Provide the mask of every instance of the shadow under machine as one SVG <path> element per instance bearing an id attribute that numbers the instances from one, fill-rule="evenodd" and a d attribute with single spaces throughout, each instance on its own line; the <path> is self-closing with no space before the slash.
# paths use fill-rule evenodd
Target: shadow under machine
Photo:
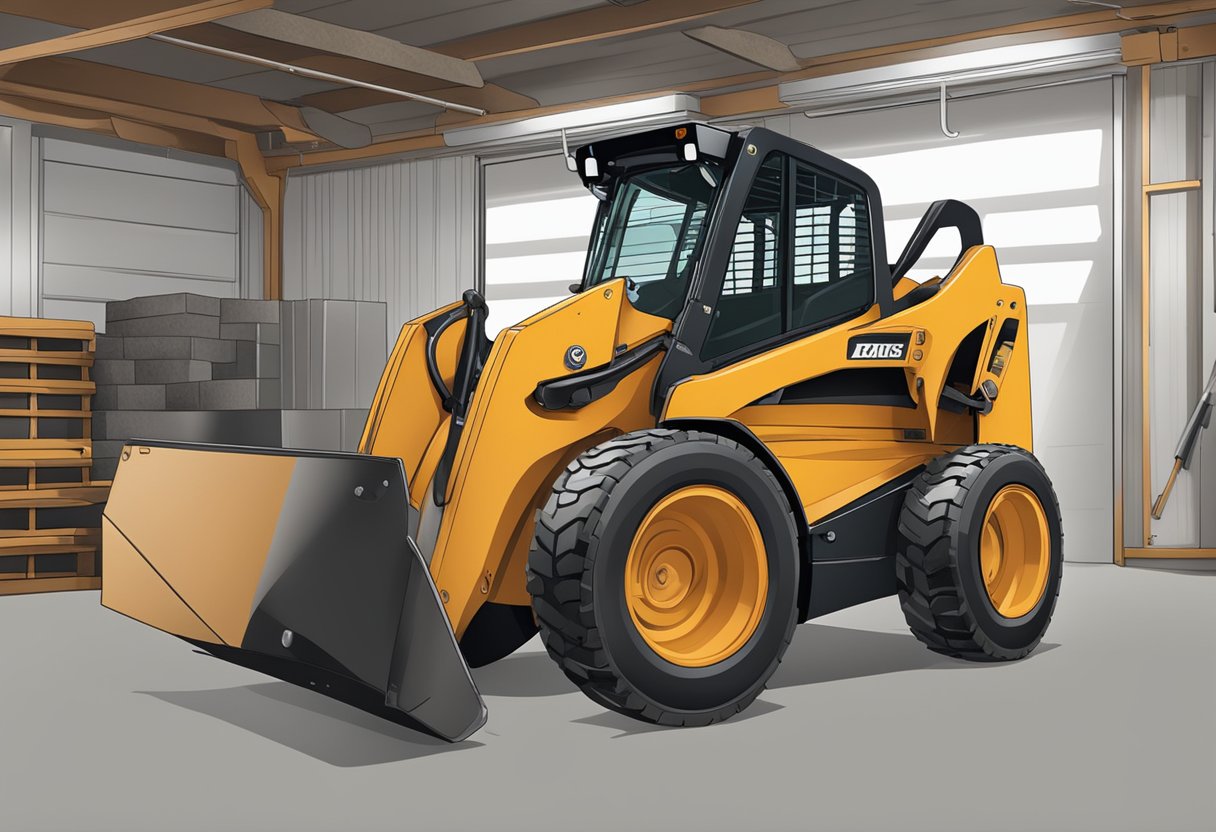
<path id="1" fill-rule="evenodd" d="M 760 128 L 731 132 L 691 123 L 597 142 L 578 149 L 572 164 L 600 204 L 582 278 L 569 297 L 487 340 L 484 300 L 476 293 L 405 324 L 387 363 L 356 455 L 133 440 L 124 450 L 104 518 L 103 604 L 228 659 L 457 741 L 483 725 L 487 713 L 468 669 L 505 657 L 539 631 L 550 657 L 585 694 L 607 708 L 662 725 L 707 725 L 741 711 L 764 689 L 800 621 L 895 594 L 913 631 L 931 650 L 978 661 L 1017 660 L 1039 644 L 1054 609 L 1061 569 L 1060 511 L 1048 477 L 1033 455 L 1025 296 L 1003 281 L 974 211 L 957 201 L 934 203 L 896 263 L 887 261 L 879 190 L 862 171 L 792 139 Z M 905 275 L 941 228 L 957 228 L 962 248 L 950 273 L 918 284 Z"/>

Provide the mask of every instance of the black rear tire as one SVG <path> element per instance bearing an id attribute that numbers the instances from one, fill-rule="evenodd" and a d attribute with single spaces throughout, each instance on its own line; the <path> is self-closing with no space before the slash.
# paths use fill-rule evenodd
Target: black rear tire
<path id="1" fill-rule="evenodd" d="M 753 702 L 777 667 L 796 627 L 799 554 L 793 516 L 787 499 L 771 471 L 748 449 L 725 437 L 705 432 L 656 429 L 627 434 L 600 444 L 577 457 L 560 476 L 546 505 L 538 513 L 528 564 L 528 586 L 545 648 L 570 680 L 599 705 L 641 720 L 666 725 L 705 725 L 727 719 Z M 726 658 L 702 667 L 670 662 L 652 648 L 631 617 L 626 598 L 626 563 L 636 533 L 653 507 L 680 489 L 702 485 L 727 490 L 745 504 L 762 536 L 767 575 L 763 612 L 750 636 Z"/>
<path id="2" fill-rule="evenodd" d="M 972 445 L 933 460 L 909 488 L 899 520 L 900 537 L 896 556 L 898 593 L 905 617 L 914 635 L 931 649 L 949 656 L 975 661 L 1007 661 L 1025 657 L 1040 643 L 1054 611 L 1062 574 L 1062 528 L 1058 501 L 1044 468 L 1032 454 L 1020 448 L 1002 445 Z M 980 542 L 988 510 L 996 495 L 1010 485 L 1023 486 L 1035 495 L 1046 519 L 1048 552 L 1046 581 L 1041 595 L 1029 611 L 1012 618 L 999 613 L 987 591 L 980 561 Z"/>

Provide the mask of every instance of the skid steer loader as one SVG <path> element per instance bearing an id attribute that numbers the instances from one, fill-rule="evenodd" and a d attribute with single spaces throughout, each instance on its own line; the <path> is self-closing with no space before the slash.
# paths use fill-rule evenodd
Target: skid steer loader
<path id="1" fill-rule="evenodd" d="M 487 340 L 486 305 L 478 292 L 404 325 L 388 360 L 356 455 L 134 440 L 124 448 L 104 521 L 103 604 L 224 658 L 456 741 L 483 725 L 487 713 L 468 669 L 501 659 L 539 632 L 547 652 L 575 685 L 604 707 L 660 724 L 701 725 L 725 719 L 750 704 L 774 672 L 799 622 L 884 596 L 897 595 L 913 633 L 932 650 L 975 661 L 1017 660 L 1038 645 L 1053 612 L 1061 575 L 1062 537 L 1059 508 L 1048 476 L 1033 455 L 1025 293 L 1003 282 L 974 210 L 950 199 L 932 204 L 896 263 L 888 263 L 879 190 L 862 171 L 792 139 L 759 128 L 732 132 L 690 123 L 593 143 L 577 150 L 572 165 L 600 203 L 581 280 L 569 297 Z M 957 259 L 944 277 L 915 282 L 906 275 L 943 228 L 961 240 Z"/>

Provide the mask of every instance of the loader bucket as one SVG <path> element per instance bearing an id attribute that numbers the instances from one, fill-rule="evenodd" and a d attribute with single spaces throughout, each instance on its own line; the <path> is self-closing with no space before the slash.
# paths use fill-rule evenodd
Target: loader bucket
<path id="1" fill-rule="evenodd" d="M 362 455 L 216 446 L 132 440 L 124 449 L 103 519 L 103 605 L 188 641 L 216 657 L 258 670 L 452 741 L 463 739 L 485 723 L 486 710 L 458 647 L 429 572 L 411 537 L 415 520 L 407 501 L 406 479 L 399 460 Z"/>

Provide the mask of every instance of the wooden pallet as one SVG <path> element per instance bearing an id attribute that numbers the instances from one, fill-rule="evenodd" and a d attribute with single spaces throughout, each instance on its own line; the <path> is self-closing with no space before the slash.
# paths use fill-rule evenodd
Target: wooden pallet
<path id="1" fill-rule="evenodd" d="M 0 337 L 35 339 L 33 346 L 37 346 L 37 339 L 64 340 L 75 340 L 83 342 L 81 347 L 83 351 L 93 352 L 95 348 L 95 328 L 91 322 L 35 318 L 0 316 Z M 47 345 L 53 347 L 59 345 Z"/>
<path id="2" fill-rule="evenodd" d="M 97 389 L 91 377 L 97 336 L 90 322 L 0 317 L 0 524 L 10 528 L 0 528 L 0 595 L 100 588 L 100 529 L 78 522 L 92 518 L 88 507 L 102 505 L 108 495 L 109 482 L 92 482 L 91 399 Z"/>
<path id="3" fill-rule="evenodd" d="M 33 538 L 49 535 L 81 535 L 100 526 L 101 510 L 109 494 L 109 486 L 91 484 L 87 485 L 0 492 L 0 540 L 11 538 Z"/>
<path id="4" fill-rule="evenodd" d="M 0 492 L 33 490 L 91 484 L 92 448 L 91 439 L 62 441 L 61 447 L 0 449 Z"/>
<path id="5" fill-rule="evenodd" d="M 95 589 L 100 587 L 100 529 L 82 529 L 78 530 L 64 530 L 60 533 L 47 532 L 38 537 L 0 538 L 0 595 L 6 595 L 74 589 Z"/>

